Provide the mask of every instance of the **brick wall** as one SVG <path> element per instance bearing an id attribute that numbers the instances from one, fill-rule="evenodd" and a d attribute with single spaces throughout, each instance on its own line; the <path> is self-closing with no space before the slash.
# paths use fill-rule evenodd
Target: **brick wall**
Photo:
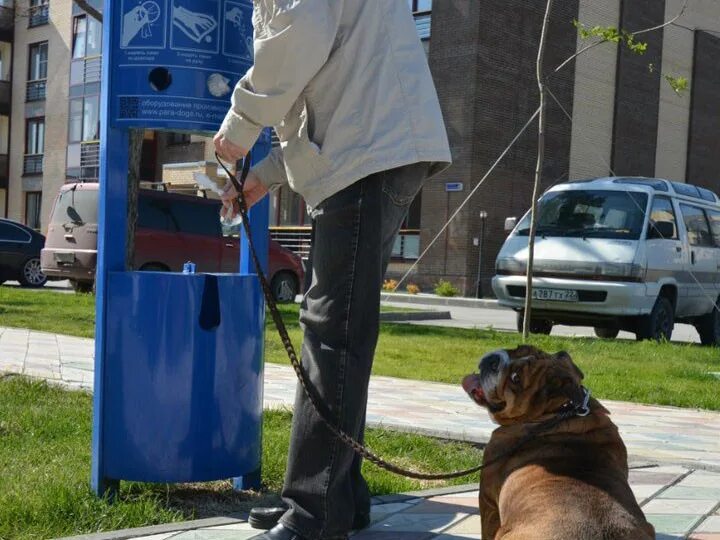
<path id="1" fill-rule="evenodd" d="M 543 5 L 519 0 L 453 0 L 434 3 L 430 62 L 450 137 L 454 160 L 453 166 L 426 186 L 423 191 L 421 246 L 427 245 L 537 108 L 538 96 L 535 78 L 535 62 L 543 15 Z M 478 271 L 479 251 L 473 240 L 481 235 L 480 209 L 488 213 L 482 262 L 484 291 L 489 293 L 489 281 L 493 274 L 495 257 L 506 235 L 503 229 L 504 219 L 512 215 L 520 216 L 529 207 L 537 150 L 536 129 L 533 125 L 484 184 L 419 265 L 424 282 L 432 282 L 442 277 L 451 280 L 467 295 L 474 295 Z M 568 177 L 571 125 L 554 102 L 548 102 L 548 136 L 543 182 L 545 186 Z M 577 33 L 571 23 L 578 15 L 578 0 L 570 0 L 557 4 L 552 16 L 546 62 L 548 72 L 575 51 Z M 550 81 L 551 90 L 566 110 L 572 113 L 574 68 L 572 64 Z M 460 193 L 445 193 L 445 182 L 462 181 L 466 190 Z"/>

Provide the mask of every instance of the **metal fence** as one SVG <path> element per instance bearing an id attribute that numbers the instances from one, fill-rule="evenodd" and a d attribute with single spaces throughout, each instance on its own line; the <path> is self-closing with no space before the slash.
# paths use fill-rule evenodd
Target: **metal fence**
<path id="1" fill-rule="evenodd" d="M 308 259 L 311 242 L 311 227 L 295 226 L 278 226 L 274 227 L 270 227 L 271 238 L 284 247 L 294 252 L 304 259 Z M 392 253 L 393 259 L 400 260 L 415 260 L 419 257 L 420 249 L 420 231 L 416 229 L 402 229 L 395 242 Z"/>
<path id="2" fill-rule="evenodd" d="M 26 94 L 26 101 L 29 102 L 37 101 L 41 101 L 46 99 L 46 91 L 47 81 L 44 79 L 41 80 L 27 81 Z"/>

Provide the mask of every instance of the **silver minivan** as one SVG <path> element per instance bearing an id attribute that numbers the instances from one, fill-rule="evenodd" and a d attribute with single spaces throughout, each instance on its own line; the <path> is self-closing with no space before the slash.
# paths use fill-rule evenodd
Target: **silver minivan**
<path id="1" fill-rule="evenodd" d="M 720 344 L 720 201 L 715 193 L 697 186 L 653 178 L 610 177 L 564 183 L 551 188 L 540 198 L 532 291 L 534 308 L 530 331 L 549 334 L 554 324 L 592 326 L 599 337 L 614 338 L 621 329 L 635 333 L 638 339 L 670 339 L 675 321 L 695 325 L 703 344 Z M 520 328 L 526 292 L 526 268 L 530 217 L 528 213 L 512 230 L 497 258 L 493 289 L 501 304 L 516 309 Z"/>

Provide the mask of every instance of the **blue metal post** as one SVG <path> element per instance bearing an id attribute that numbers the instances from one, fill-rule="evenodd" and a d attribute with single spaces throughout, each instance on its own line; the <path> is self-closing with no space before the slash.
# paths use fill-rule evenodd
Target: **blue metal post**
<path id="1" fill-rule="evenodd" d="M 96 271 L 96 330 L 95 337 L 94 406 L 92 445 L 91 486 L 98 496 L 112 495 L 117 489 L 119 482 L 115 479 L 104 478 L 103 450 L 102 413 L 104 402 L 104 371 L 107 307 L 107 272 L 125 270 L 126 235 L 127 225 L 127 185 L 129 153 L 129 131 L 110 128 L 109 107 L 108 101 L 113 74 L 112 66 L 106 55 L 102 67 L 102 85 L 100 167 L 100 185 L 98 219 L 98 253 Z M 104 12 L 103 37 L 103 51 L 109 51 L 119 25 L 114 24 L 114 0 L 107 0 Z M 109 159 L 111 148 L 113 159 Z"/>
<path id="2" fill-rule="evenodd" d="M 249 214 L 254 245 L 264 271 L 267 275 L 268 268 L 269 238 L 269 196 L 266 196 L 251 209 Z M 241 228 L 240 275 L 252 275 L 256 273 L 249 251 L 248 239 Z M 259 469 L 243 476 L 235 478 L 233 482 L 234 489 L 239 490 L 258 489 L 261 485 L 261 467 Z M 269 152 L 270 146 L 268 133 L 264 132 L 253 150 L 253 164 L 259 163 Z"/>

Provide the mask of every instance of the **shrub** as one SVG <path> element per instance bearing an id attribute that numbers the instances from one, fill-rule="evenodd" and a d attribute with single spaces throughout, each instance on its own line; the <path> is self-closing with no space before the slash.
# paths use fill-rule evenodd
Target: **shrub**
<path id="1" fill-rule="evenodd" d="M 459 291 L 451 282 L 444 280 L 439 280 L 435 288 L 435 294 L 440 296 L 451 297 L 459 295 Z"/>
<path id="2" fill-rule="evenodd" d="M 422 291 L 421 290 L 419 286 L 415 284 L 411 283 L 409 283 L 406 287 L 406 291 L 410 294 L 415 295 Z"/>
<path id="3" fill-rule="evenodd" d="M 396 288 L 398 284 L 399 283 L 395 280 L 393 279 L 389 279 L 384 281 L 383 285 L 383 289 L 384 291 L 393 292 Z"/>

